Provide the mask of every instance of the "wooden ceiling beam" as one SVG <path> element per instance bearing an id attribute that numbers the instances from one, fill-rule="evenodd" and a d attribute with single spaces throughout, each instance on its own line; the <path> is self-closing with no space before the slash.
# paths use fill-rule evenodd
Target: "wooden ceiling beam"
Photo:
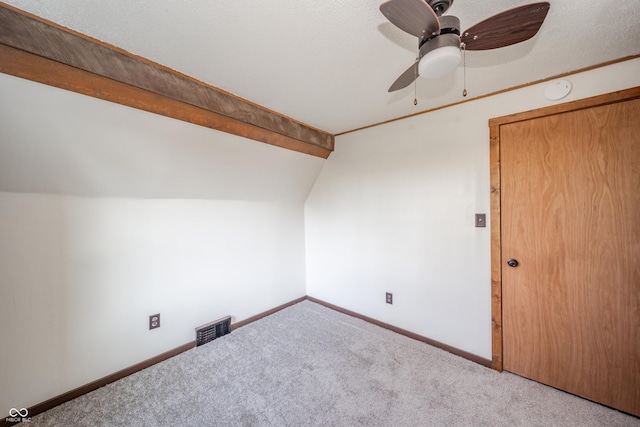
<path id="1" fill-rule="evenodd" d="M 332 134 L 316 129 L 140 57 L 93 39 L 0 2 L 0 72 L 143 110 L 304 153 L 325 158 L 333 151 L 335 138 Z"/>

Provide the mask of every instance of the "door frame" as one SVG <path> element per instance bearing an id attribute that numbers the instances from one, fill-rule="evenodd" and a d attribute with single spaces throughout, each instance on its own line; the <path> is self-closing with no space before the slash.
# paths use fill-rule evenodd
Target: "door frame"
<path id="1" fill-rule="evenodd" d="M 490 201 L 491 247 L 491 306 L 492 328 L 492 357 L 491 368 L 498 371 L 503 371 L 503 330 L 502 307 L 502 268 L 501 249 L 502 245 L 501 224 L 501 178 L 500 155 L 500 127 L 507 124 L 579 110 L 640 98 L 640 86 L 632 88 L 543 108 L 490 119 L 489 123 L 490 133 Z"/>

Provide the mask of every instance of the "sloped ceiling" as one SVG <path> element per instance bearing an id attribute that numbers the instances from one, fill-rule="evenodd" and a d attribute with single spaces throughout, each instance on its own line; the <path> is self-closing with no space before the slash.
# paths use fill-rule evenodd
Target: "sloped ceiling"
<path id="1" fill-rule="evenodd" d="M 418 84 L 394 93 L 387 93 L 388 86 L 415 60 L 417 40 L 390 24 L 379 11 L 380 0 L 349 1 L 243 0 L 146 0 L 133 2 L 126 0 L 8 0 L 6 3 L 179 71 L 224 90 L 317 128 L 336 134 L 463 100 L 463 71 L 462 66 L 452 75 L 436 80 L 419 79 Z M 640 3 L 636 0 L 604 0 L 596 3 L 579 0 L 551 0 L 550 12 L 539 33 L 527 42 L 493 51 L 467 52 L 466 87 L 471 98 L 611 61 L 640 53 Z M 448 13 L 459 16 L 463 30 L 491 15 L 528 2 L 508 0 L 455 0 Z M 418 106 L 413 105 L 414 89 L 417 90 Z"/>
<path id="2" fill-rule="evenodd" d="M 156 198 L 233 200 L 301 203 L 305 201 L 322 167 L 323 159 L 180 121 L 7 75 L 0 73 L 0 191 L 9 192 L 61 194 L 88 197 Z"/>

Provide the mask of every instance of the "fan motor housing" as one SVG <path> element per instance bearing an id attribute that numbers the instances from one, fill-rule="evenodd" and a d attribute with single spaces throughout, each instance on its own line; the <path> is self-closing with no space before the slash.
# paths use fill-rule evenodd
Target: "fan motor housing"
<path id="1" fill-rule="evenodd" d="M 460 21 L 458 17 L 451 15 L 447 15 L 445 16 L 441 16 L 438 18 L 440 23 L 440 34 L 436 36 L 425 37 L 419 39 L 419 49 L 428 41 L 439 36 L 447 34 L 454 34 L 458 36 L 460 35 Z"/>
<path id="2" fill-rule="evenodd" d="M 452 15 L 443 16 L 439 17 L 439 19 L 441 30 L 440 34 L 448 34 L 452 33 L 455 34 L 460 35 L 460 21 L 458 17 Z"/>

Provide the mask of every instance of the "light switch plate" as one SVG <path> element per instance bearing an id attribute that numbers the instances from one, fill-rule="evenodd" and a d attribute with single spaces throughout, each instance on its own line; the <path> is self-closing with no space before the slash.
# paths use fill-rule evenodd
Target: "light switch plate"
<path id="1" fill-rule="evenodd" d="M 482 213 L 483 214 L 475 214 L 475 227 L 486 227 L 486 214 Z"/>

